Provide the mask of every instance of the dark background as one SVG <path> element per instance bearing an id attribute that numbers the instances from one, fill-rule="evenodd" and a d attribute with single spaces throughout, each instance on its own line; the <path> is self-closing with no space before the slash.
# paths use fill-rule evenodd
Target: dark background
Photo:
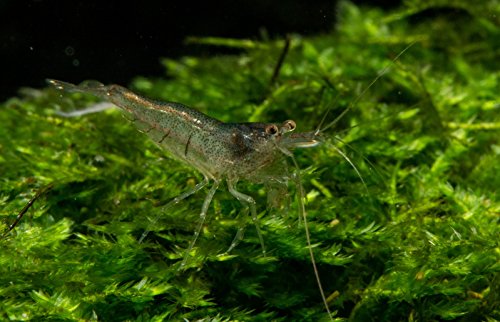
<path id="1" fill-rule="evenodd" d="M 306 35 L 331 31 L 336 21 L 336 0 L 244 0 L 202 1 L 198 3 L 187 1 L 100 1 L 0 0 L 0 101 L 15 95 L 20 87 L 44 87 L 44 78 L 53 78 L 77 83 L 86 79 L 95 79 L 107 83 L 118 83 L 126 85 L 135 75 L 156 76 L 163 74 L 163 69 L 159 62 L 159 57 L 177 57 L 183 55 L 213 55 L 219 53 L 217 48 L 188 45 L 183 43 L 187 36 L 211 36 L 258 39 L 266 32 L 271 39 L 290 33 Z M 381 6 L 397 6 L 400 1 L 353 1 L 357 3 Z"/>

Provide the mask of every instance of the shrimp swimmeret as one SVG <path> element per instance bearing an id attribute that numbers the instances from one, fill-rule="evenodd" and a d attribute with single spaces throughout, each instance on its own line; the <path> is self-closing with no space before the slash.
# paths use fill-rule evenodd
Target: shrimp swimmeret
<path id="1" fill-rule="evenodd" d="M 308 249 L 319 290 L 327 313 L 331 316 L 318 272 L 311 243 L 304 201 L 304 191 L 302 187 L 299 171 L 290 174 L 286 166 L 288 157 L 297 170 L 298 166 L 292 151 L 296 148 L 304 148 L 317 146 L 323 142 L 322 132 L 334 125 L 384 73 L 389 66 L 387 66 L 348 108 L 330 123 L 313 131 L 297 133 L 293 133 L 297 124 L 292 120 L 287 120 L 281 123 L 225 123 L 178 103 L 154 101 L 140 96 L 125 88 L 117 85 L 106 86 L 97 82 L 87 82 L 77 85 L 55 80 L 47 80 L 50 84 L 59 90 L 92 94 L 118 107 L 132 117 L 132 121 L 158 145 L 169 152 L 172 157 L 191 166 L 203 174 L 204 180 L 191 189 L 176 197 L 163 208 L 166 209 L 197 192 L 211 183 L 200 212 L 200 217 L 193 237 L 186 251 L 180 267 L 184 267 L 203 227 L 211 201 L 220 184 L 225 180 L 229 191 L 244 207 L 245 211 L 249 211 L 256 228 L 264 255 L 266 250 L 259 226 L 255 199 L 237 190 L 236 185 L 239 180 L 268 185 L 286 191 L 289 180 L 296 183 L 298 194 L 298 210 L 304 225 Z M 242 238 L 244 227 L 240 227 L 227 252 L 232 250 Z M 149 231 L 144 231 L 138 242 L 142 242 Z M 354 168 L 359 175 L 358 171 L 346 156 L 338 151 Z M 398 59 L 411 45 L 401 52 L 394 60 Z M 160 218 L 156 217 L 153 224 Z"/>

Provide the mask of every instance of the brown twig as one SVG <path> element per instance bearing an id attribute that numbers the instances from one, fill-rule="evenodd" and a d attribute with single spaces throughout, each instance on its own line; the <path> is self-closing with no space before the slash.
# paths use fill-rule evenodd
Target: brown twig
<path id="1" fill-rule="evenodd" d="M 54 184 L 55 183 L 50 183 L 44 187 L 37 191 L 37 192 L 22 209 L 17 216 L 15 220 L 9 227 L 7 231 L 0 236 L 0 240 L 6 237 L 17 225 L 21 220 L 26 212 L 31 208 L 35 201 L 41 197 L 41 196 L 49 191 L 53 188 Z"/>
<path id="2" fill-rule="evenodd" d="M 289 51 L 291 40 L 291 39 L 290 35 L 286 35 L 285 42 L 284 46 L 278 61 L 274 69 L 273 74 L 271 78 L 270 83 L 269 85 L 272 86 L 276 81 L 280 73 L 281 68 L 286 57 Z"/>

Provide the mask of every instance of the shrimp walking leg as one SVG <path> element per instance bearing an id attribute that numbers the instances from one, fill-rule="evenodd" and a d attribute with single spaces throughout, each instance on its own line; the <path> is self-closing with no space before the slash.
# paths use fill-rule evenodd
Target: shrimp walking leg
<path id="1" fill-rule="evenodd" d="M 206 218 L 207 214 L 208 208 L 219 186 L 220 181 L 214 181 L 214 183 L 207 194 L 204 201 L 200 214 L 200 218 L 192 240 L 189 245 L 187 249 L 180 267 L 180 269 L 184 268 L 187 262 L 189 255 L 193 248 L 199 236 Z"/>
<path id="2" fill-rule="evenodd" d="M 209 179 L 205 176 L 204 180 L 191 189 L 179 195 L 173 199 L 169 202 L 161 209 L 160 214 L 155 217 L 149 226 L 151 227 L 155 225 L 161 216 L 171 207 L 176 205 L 181 201 L 194 194 L 200 190 L 204 187 L 209 183 Z M 150 231 L 148 228 L 146 231 L 144 231 L 140 238 L 138 242 L 141 243 L 146 238 Z"/>
<path id="3" fill-rule="evenodd" d="M 239 227 L 237 232 L 231 243 L 230 247 L 227 249 L 226 254 L 230 253 L 243 239 L 245 230 L 246 229 L 246 225 L 244 226 Z"/>
<path id="4" fill-rule="evenodd" d="M 263 238 L 261 233 L 257 215 L 256 208 L 256 204 L 253 198 L 238 191 L 236 189 L 232 181 L 228 180 L 228 189 L 231 194 L 245 206 L 248 206 L 250 209 L 252 219 L 256 228 L 260 243 L 261 243 L 262 251 L 265 256 L 266 251 Z"/>
<path id="5" fill-rule="evenodd" d="M 242 212 L 238 217 L 239 217 L 240 226 L 239 227 L 236 234 L 231 243 L 225 254 L 229 254 L 243 239 L 244 237 L 244 233 L 246 229 L 248 216 L 249 212 L 249 207 L 245 205 L 244 206 Z"/>

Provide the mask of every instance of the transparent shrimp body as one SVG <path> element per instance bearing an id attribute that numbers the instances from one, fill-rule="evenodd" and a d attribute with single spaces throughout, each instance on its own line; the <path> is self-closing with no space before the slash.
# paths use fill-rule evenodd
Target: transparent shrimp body
<path id="1" fill-rule="evenodd" d="M 191 165 L 209 179 L 216 180 L 226 179 L 232 181 L 243 179 L 258 183 L 266 182 L 273 171 L 277 171 L 276 163 L 283 158 L 283 149 L 293 148 L 293 142 L 287 134 L 295 129 L 295 121 L 286 121 L 281 124 L 267 123 L 224 123 L 179 103 L 154 101 L 140 96 L 127 89 L 117 85 L 105 86 L 97 82 L 85 82 L 80 85 L 76 85 L 54 80 L 47 81 L 60 90 L 71 92 L 80 92 L 95 95 L 115 105 L 131 116 L 138 129 L 145 133 L 162 148 L 168 151 L 173 158 Z"/>
<path id="2" fill-rule="evenodd" d="M 213 183 L 205 199 L 200 215 L 200 220 L 192 241 L 180 266 L 184 266 L 200 232 L 205 219 L 209 205 L 220 183 L 225 180 L 230 193 L 244 205 L 244 212 L 249 210 L 257 230 L 262 248 L 265 254 L 264 241 L 260 233 L 255 202 L 252 197 L 237 191 L 236 184 L 241 179 L 256 183 L 263 183 L 277 191 L 286 191 L 289 179 L 289 173 L 284 159 L 288 156 L 293 156 L 290 150 L 297 147 L 313 146 L 317 144 L 317 132 L 298 133 L 291 135 L 296 126 L 294 121 L 288 120 L 280 124 L 270 123 L 224 123 L 179 103 L 154 101 L 140 96 L 125 88 L 117 85 L 106 86 L 97 82 L 84 82 L 79 86 L 56 80 L 47 80 L 51 85 L 60 90 L 71 92 L 80 92 L 95 95 L 115 105 L 129 115 L 140 131 L 144 132 L 159 146 L 169 152 L 172 157 L 193 167 L 204 175 L 204 181 L 172 200 L 166 207 L 166 209 L 200 190 L 212 181 Z M 233 249 L 242 237 L 244 227 L 241 227 L 229 249 Z M 140 242 L 148 235 L 147 231 L 141 237 Z"/>
<path id="3" fill-rule="evenodd" d="M 263 183 L 270 188 L 269 199 L 280 198 L 287 194 L 288 182 L 291 179 L 285 158 L 290 157 L 296 168 L 298 167 L 291 150 L 295 148 L 313 147 L 319 144 L 320 130 L 301 133 L 291 133 L 296 127 L 295 121 L 288 120 L 280 124 L 270 123 L 224 123 L 195 110 L 178 103 L 154 101 L 140 96 L 127 89 L 117 85 L 106 86 L 97 82 L 88 82 L 76 85 L 55 80 L 48 80 L 49 84 L 59 90 L 92 94 L 117 106 L 130 116 L 137 127 L 161 147 L 169 152 L 172 157 L 193 167 L 204 175 L 204 180 L 191 189 L 176 197 L 163 207 L 163 213 L 184 199 L 197 192 L 212 182 L 203 202 L 198 223 L 179 269 L 184 268 L 193 249 L 205 221 L 210 203 L 221 182 L 226 180 L 229 192 L 243 205 L 243 216 L 250 214 L 258 235 L 264 255 L 266 251 L 258 220 L 255 199 L 237 190 L 236 183 L 242 179 L 256 183 Z M 297 187 L 300 218 L 304 221 L 304 225 L 309 252 L 319 290 L 328 315 L 331 316 L 316 265 L 310 239 L 304 203 L 304 194 L 299 173 L 295 173 L 294 181 Z M 243 237 L 245 226 L 240 226 L 227 252 L 231 251 Z M 143 242 L 149 231 L 145 230 L 138 242 Z M 159 220 L 158 216 L 152 224 Z"/>

